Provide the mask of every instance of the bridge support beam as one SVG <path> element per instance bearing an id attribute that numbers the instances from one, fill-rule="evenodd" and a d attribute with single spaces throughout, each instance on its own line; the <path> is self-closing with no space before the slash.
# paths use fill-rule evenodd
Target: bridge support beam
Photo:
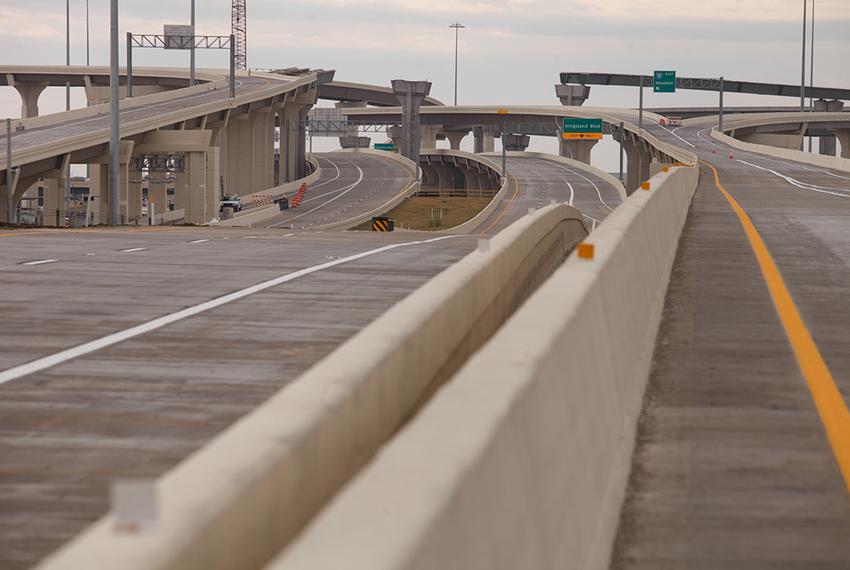
<path id="1" fill-rule="evenodd" d="M 836 138 L 840 142 L 841 148 L 841 157 L 850 159 L 850 129 L 843 129 L 841 130 L 832 131 Z"/>
<path id="2" fill-rule="evenodd" d="M 159 217 L 168 211 L 168 204 L 167 189 L 165 179 L 165 173 L 151 173 L 151 178 L 148 183 L 148 212 L 150 217 L 151 209 L 153 205 L 153 212 L 155 217 Z"/>
<path id="3" fill-rule="evenodd" d="M 634 192 L 640 185 L 644 181 L 649 178 L 650 171 L 651 155 L 644 141 L 631 136 L 627 136 L 624 142 L 624 150 L 626 154 L 627 162 L 627 167 L 625 188 L 628 195 Z"/>
<path id="4" fill-rule="evenodd" d="M 427 81 L 392 80 L 393 91 L 402 108 L 402 134 L 399 148 L 402 155 L 419 165 L 420 152 L 422 141 L 420 133 L 420 108 L 423 99 L 430 94 L 431 83 Z"/>
<path id="5" fill-rule="evenodd" d="M 584 104 L 589 97 L 590 91 L 590 86 L 567 84 L 569 85 L 557 84 L 555 85 L 556 95 L 563 106 L 580 106 Z"/>
<path id="6" fill-rule="evenodd" d="M 570 158 L 587 164 L 591 164 L 591 152 L 593 148 L 599 141 L 594 139 L 580 140 L 568 140 L 560 139 L 559 146 L 560 156 Z"/>
<path id="7" fill-rule="evenodd" d="M 317 90 L 312 88 L 309 92 L 293 97 L 285 102 L 277 111 L 280 128 L 280 183 L 290 182 L 302 178 L 306 175 L 306 123 L 308 114 L 316 100 Z"/>
<path id="8" fill-rule="evenodd" d="M 460 150 L 461 144 L 463 140 L 467 135 L 469 133 L 463 132 L 449 132 L 445 134 L 449 141 L 451 149 L 456 150 Z"/>
<path id="9" fill-rule="evenodd" d="M 495 148 L 495 137 L 492 128 L 487 126 L 478 126 L 473 128 L 474 144 L 474 153 L 483 153 L 494 152 Z"/>
<path id="10" fill-rule="evenodd" d="M 819 154 L 823 155 L 832 156 L 836 156 L 837 149 L 836 140 L 836 136 L 823 136 L 819 138 Z"/>
<path id="11" fill-rule="evenodd" d="M 804 138 L 802 134 L 756 133 L 740 135 L 739 139 L 745 142 L 762 145 L 795 150 L 799 150 L 802 146 Z"/>
<path id="12" fill-rule="evenodd" d="M 442 130 L 442 125 L 421 125 L 420 129 L 421 135 L 421 149 L 435 149 L 437 145 L 437 136 Z"/>
<path id="13" fill-rule="evenodd" d="M 41 94 L 48 85 L 45 83 L 22 83 L 15 81 L 12 77 L 7 75 L 8 83 L 14 87 L 20 95 L 22 101 L 21 112 L 21 118 L 28 118 L 37 117 L 39 113 L 38 101 Z"/>

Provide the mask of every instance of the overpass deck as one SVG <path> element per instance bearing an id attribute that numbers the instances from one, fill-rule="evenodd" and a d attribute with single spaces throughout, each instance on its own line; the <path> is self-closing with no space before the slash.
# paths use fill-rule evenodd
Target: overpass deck
<path id="1" fill-rule="evenodd" d="M 0 457 L 0 569 L 28 568 L 102 515 L 108 509 L 108 485 L 118 477 L 158 477 L 297 377 L 411 291 L 476 247 L 476 237 L 414 232 L 388 234 L 277 229 L 158 228 L 18 231 L 1 234 L 0 269 L 5 285 L 0 307 L 5 323 L 0 338 Z M 591 208 L 598 199 L 595 182 L 607 198 L 617 193 L 589 175 L 559 168 L 543 160 L 512 158 L 510 166 L 519 182 L 520 193 L 498 209 L 486 233 L 492 233 L 527 214 L 527 207 L 548 204 L 549 199 L 568 200 L 573 185 L 576 206 Z M 351 185 L 358 167 L 371 174 L 384 158 L 336 152 L 329 159 L 340 163 L 340 179 L 328 184 L 319 212 L 333 212 L 346 198 L 325 204 Z M 316 270 L 135 336 L 127 335 L 134 327 L 310 267 Z M 117 333 L 116 343 L 96 351 L 75 353 L 45 369 L 29 371 L 18 367 Z M 385 179 L 368 173 L 358 191 L 371 192 Z M 368 251 L 375 255 L 349 261 L 350 256 Z M 391 251 L 374 251 L 391 244 L 400 245 Z"/>
<path id="2" fill-rule="evenodd" d="M 848 489 L 814 402 L 782 321 L 790 307 L 776 308 L 758 259 L 735 212 L 716 184 L 710 166 L 704 168 L 679 247 L 668 293 L 642 416 L 630 484 L 612 564 L 616 570 L 671 568 L 711 569 L 802 568 L 850 568 L 850 505 Z M 834 403 L 840 407 L 850 400 L 849 303 L 845 302 L 850 275 L 850 174 L 728 149 L 712 141 L 704 127 L 677 129 L 678 144 L 692 145 L 703 161 L 717 168 L 720 183 L 752 218 L 839 390 Z M 658 136 L 676 142 L 673 133 L 652 127 Z"/>

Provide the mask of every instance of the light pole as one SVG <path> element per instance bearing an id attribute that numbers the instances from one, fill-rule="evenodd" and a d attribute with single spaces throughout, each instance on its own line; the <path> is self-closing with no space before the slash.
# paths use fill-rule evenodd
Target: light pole
<path id="1" fill-rule="evenodd" d="M 810 43 L 811 41 L 810 54 L 810 79 L 809 86 L 810 90 L 809 105 L 810 111 L 814 111 L 814 102 L 812 94 L 813 92 L 814 57 L 815 27 L 815 0 L 812 0 L 811 29 L 811 36 Z M 809 140 L 808 149 L 811 154 L 812 151 L 813 139 L 810 135 Z"/>
<path id="2" fill-rule="evenodd" d="M 802 54 L 801 77 L 800 104 L 800 111 L 805 112 L 805 88 L 806 54 L 806 36 L 807 0 L 803 0 L 803 14 L 802 37 Z"/>
<path id="3" fill-rule="evenodd" d="M 190 51 L 190 86 L 195 86 L 195 34 L 196 36 L 195 27 L 195 0 L 191 0 L 191 11 L 190 20 L 192 32 L 192 45 Z"/>
<path id="4" fill-rule="evenodd" d="M 119 66 L 118 35 L 118 0 L 111 0 L 110 5 L 110 161 L 109 168 L 110 182 L 108 186 L 109 196 L 109 224 L 114 225 L 120 224 L 120 141 L 119 118 Z"/>
<path id="5" fill-rule="evenodd" d="M 459 34 L 459 30 L 465 28 L 465 26 L 459 23 L 455 23 L 449 26 L 449 27 L 455 30 L 456 39 L 455 44 L 455 53 L 454 86 L 454 105 L 457 106 L 458 78 L 458 52 Z"/>
<path id="6" fill-rule="evenodd" d="M 89 0 L 86 0 L 86 65 L 90 67 L 90 28 L 89 5 Z"/>

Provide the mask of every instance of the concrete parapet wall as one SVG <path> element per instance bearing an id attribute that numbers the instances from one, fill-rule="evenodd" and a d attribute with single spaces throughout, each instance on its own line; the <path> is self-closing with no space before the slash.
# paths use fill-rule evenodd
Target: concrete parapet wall
<path id="1" fill-rule="evenodd" d="M 847 172 L 850 172 L 850 159 L 839 157 L 809 153 L 801 151 L 745 142 L 722 133 L 716 129 L 712 129 L 711 137 L 737 149 L 800 162 Z"/>
<path id="2" fill-rule="evenodd" d="M 649 180 L 653 190 L 634 192 L 588 239 L 596 247 L 594 260 L 578 259 L 575 254 L 543 285 L 311 523 L 267 570 L 334 570 L 340 568 L 379 570 L 422 570 L 440 568 L 472 570 L 559 569 L 607 569 L 625 493 L 639 417 L 667 287 L 680 235 L 698 179 L 698 167 L 674 168 Z"/>
<path id="3" fill-rule="evenodd" d="M 562 205 L 545 208 L 513 224 L 490 241 L 488 252 L 474 251 L 406 298 L 248 416 L 165 475 L 158 483 L 159 513 L 155 529 L 134 535 L 114 531 L 114 517 L 106 516 L 39 566 L 41 570 L 111 568 L 126 570 L 204 570 L 260 568 L 287 544 L 329 499 L 377 452 L 381 445 L 399 429 L 437 387 L 461 365 L 566 257 L 574 245 L 588 234 L 579 210 Z M 443 239 L 471 239 L 444 235 Z"/>

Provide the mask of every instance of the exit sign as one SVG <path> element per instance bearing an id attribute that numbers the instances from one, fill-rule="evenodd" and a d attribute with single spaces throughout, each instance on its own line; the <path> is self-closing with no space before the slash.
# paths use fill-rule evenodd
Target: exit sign
<path id="1" fill-rule="evenodd" d="M 563 120 L 562 137 L 565 139 L 603 139 L 603 119 L 565 117 Z"/>
<path id="2" fill-rule="evenodd" d="M 655 71 L 654 76 L 653 85 L 655 93 L 676 93 L 676 71 Z"/>

